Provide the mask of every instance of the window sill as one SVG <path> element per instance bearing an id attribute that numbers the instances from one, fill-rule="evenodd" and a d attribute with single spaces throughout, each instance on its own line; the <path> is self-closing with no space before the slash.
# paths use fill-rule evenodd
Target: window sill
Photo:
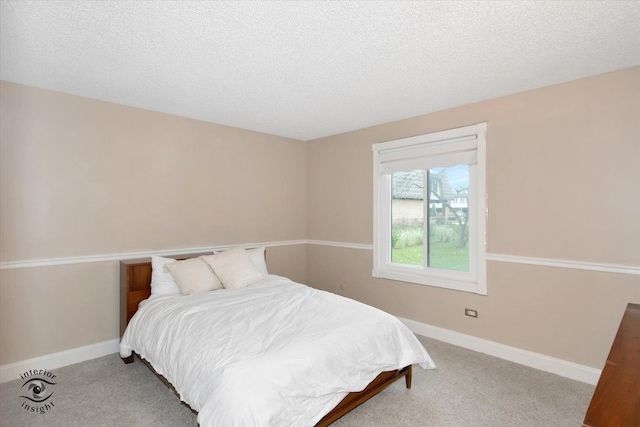
<path id="1" fill-rule="evenodd" d="M 372 271 L 372 277 L 400 281 L 417 284 L 467 292 L 473 293 L 481 295 L 486 295 L 486 291 L 480 293 L 477 281 L 470 281 L 446 278 L 423 274 L 418 274 L 411 272 L 401 272 L 378 269 Z"/>

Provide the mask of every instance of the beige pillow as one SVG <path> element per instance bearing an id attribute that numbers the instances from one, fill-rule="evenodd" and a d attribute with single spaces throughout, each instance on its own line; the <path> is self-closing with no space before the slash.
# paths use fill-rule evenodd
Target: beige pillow
<path id="1" fill-rule="evenodd" d="M 205 256 L 203 258 L 211 267 L 226 289 L 231 289 L 240 288 L 252 285 L 263 279 L 263 276 L 251 260 L 243 247 L 238 246 L 218 254 Z"/>
<path id="2" fill-rule="evenodd" d="M 222 284 L 211 268 L 208 263 L 203 260 L 203 257 L 192 258 L 167 264 L 165 265 L 175 280 L 183 295 L 193 295 L 222 288 Z"/>
<path id="3" fill-rule="evenodd" d="M 261 246 L 256 248 L 250 249 L 246 249 L 246 252 L 249 257 L 260 273 L 265 277 L 269 274 L 267 269 L 265 257 L 265 250 L 266 250 L 265 246 Z M 225 251 L 215 251 L 214 254 L 219 254 Z"/>

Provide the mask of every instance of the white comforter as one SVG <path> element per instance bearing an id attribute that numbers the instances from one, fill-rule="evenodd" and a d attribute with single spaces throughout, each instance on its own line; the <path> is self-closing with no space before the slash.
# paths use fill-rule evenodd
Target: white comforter
<path id="1" fill-rule="evenodd" d="M 352 300 L 295 283 L 285 278 L 271 275 L 263 281 L 247 288 L 214 291 L 192 296 L 156 296 L 143 303 L 129 324 L 121 341 L 120 355 L 127 358 L 135 350 L 173 385 L 183 400 L 199 413 L 198 420 L 201 426 L 313 426 L 351 391 L 360 391 L 382 371 L 398 369 L 411 364 L 418 364 L 423 368 L 435 368 L 434 363 L 414 335 L 396 318 L 379 310 Z"/>

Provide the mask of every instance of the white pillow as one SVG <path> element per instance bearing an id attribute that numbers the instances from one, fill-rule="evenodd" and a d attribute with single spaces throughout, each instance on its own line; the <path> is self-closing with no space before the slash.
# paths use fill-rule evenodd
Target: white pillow
<path id="1" fill-rule="evenodd" d="M 240 288 L 249 286 L 262 280 L 263 276 L 256 267 L 243 247 L 239 246 L 214 255 L 205 256 L 204 259 L 211 267 L 222 283 L 225 288 L 230 289 Z"/>
<path id="2" fill-rule="evenodd" d="M 175 280 L 179 288 L 183 295 L 193 295 L 222 288 L 222 284 L 209 265 L 203 259 L 203 257 L 197 257 L 167 264 L 166 266 Z"/>
<path id="3" fill-rule="evenodd" d="M 152 266 L 151 287 L 151 295 L 157 295 L 180 294 L 181 292 L 172 275 L 168 272 L 163 271 L 166 264 L 175 262 L 175 259 L 156 256 L 152 256 L 151 262 Z"/>
<path id="4" fill-rule="evenodd" d="M 269 274 L 267 268 L 265 258 L 265 246 L 261 246 L 253 249 L 247 249 L 246 252 L 252 262 L 261 274 L 266 277 Z M 215 251 L 214 254 L 218 254 L 223 253 L 219 251 Z"/>
<path id="5" fill-rule="evenodd" d="M 263 276 L 267 276 L 268 274 L 265 258 L 265 245 L 257 248 L 246 250 L 249 257 L 258 270 Z"/>

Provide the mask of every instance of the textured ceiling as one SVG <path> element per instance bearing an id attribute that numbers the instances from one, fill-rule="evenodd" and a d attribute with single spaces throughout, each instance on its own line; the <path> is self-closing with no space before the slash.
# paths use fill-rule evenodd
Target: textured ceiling
<path id="1" fill-rule="evenodd" d="M 315 1 L 311 2 L 105 1 L 2 1 L 0 13 L 0 78 L 8 81 L 303 140 L 308 140 L 640 64 L 640 1 L 533 1 L 347 2 Z"/>

